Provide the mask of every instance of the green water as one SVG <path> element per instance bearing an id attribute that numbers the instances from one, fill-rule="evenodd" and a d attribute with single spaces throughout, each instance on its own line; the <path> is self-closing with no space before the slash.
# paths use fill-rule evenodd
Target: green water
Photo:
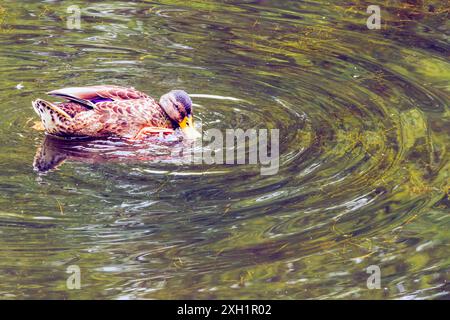
<path id="1" fill-rule="evenodd" d="M 0 9 L 0 297 L 4 299 L 23 298 L 74 299 L 208 299 L 235 298 L 287 299 L 330 298 L 375 299 L 448 298 L 450 289 L 449 140 L 449 26 L 447 1 L 162 1 L 63 1 L 53 2 L 1 0 Z M 180 147 L 178 142 L 133 146 L 118 141 L 44 142 L 44 134 L 32 128 L 37 119 L 30 102 L 55 88 L 99 84 L 131 85 L 157 98 L 176 87 L 194 94 L 195 118 L 206 128 L 280 128 L 280 168 L 277 175 L 263 176 L 255 165 L 181 165 L 167 157 L 167 151 Z M 55 170 L 42 174 L 33 170 L 33 159 L 40 146 L 66 160 Z M 367 30 L 367 6 L 371 4 L 381 5 L 382 23 L 381 30 Z M 67 6 L 77 5 L 82 9 L 81 30 L 67 30 Z M 71 290 L 66 287 L 67 267 L 77 264 L 81 272 L 81 290 Z M 373 264 L 381 268 L 381 289 L 368 290 L 366 269 Z M 195 94 L 236 98 L 199 97 Z"/>

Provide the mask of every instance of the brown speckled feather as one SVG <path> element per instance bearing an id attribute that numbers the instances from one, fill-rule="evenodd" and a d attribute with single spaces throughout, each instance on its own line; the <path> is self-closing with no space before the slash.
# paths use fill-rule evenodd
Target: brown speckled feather
<path id="1" fill-rule="evenodd" d="M 58 105 L 58 107 L 65 111 L 68 114 L 72 117 L 74 117 L 79 113 L 91 110 L 87 107 L 78 103 L 70 102 L 66 102 Z"/>
<path id="2" fill-rule="evenodd" d="M 62 136 L 87 136 L 96 137 L 116 135 L 130 138 L 134 137 L 145 127 L 173 128 L 172 123 L 166 114 L 155 100 L 149 96 L 132 88 L 125 88 L 114 86 L 94 86 L 96 87 L 70 88 L 53 91 L 48 94 L 67 98 L 71 101 L 54 105 L 38 98 L 33 104 L 36 112 L 40 115 L 47 132 Z"/>

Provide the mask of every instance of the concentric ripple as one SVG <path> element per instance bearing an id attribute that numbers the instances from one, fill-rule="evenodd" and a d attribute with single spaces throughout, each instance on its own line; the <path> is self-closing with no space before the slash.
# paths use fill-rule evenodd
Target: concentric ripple
<path id="1" fill-rule="evenodd" d="M 448 267 L 449 113 L 448 10 L 439 3 L 408 5 L 400 1 L 382 8 L 384 25 L 381 30 L 367 30 L 366 1 L 328 3 L 316 2 L 243 1 L 224 4 L 212 1 L 128 2 L 84 2 L 82 30 L 65 29 L 65 6 L 34 3 L 21 9 L 8 0 L 0 6 L 9 15 L 0 25 L 0 70 L 2 74 L 0 130 L 2 148 L 0 186 L 0 294 L 7 298 L 258 298 L 269 299 L 328 298 L 440 298 L 448 296 Z M 205 129 L 280 129 L 280 167 L 277 175 L 261 176 L 260 165 L 238 165 L 181 163 L 175 154 L 191 147 L 175 135 L 134 144 L 116 139 L 76 141 L 63 141 L 47 137 L 31 128 L 36 120 L 29 101 L 56 87 L 102 84 L 132 85 L 157 97 L 174 88 L 183 88 L 193 95 L 196 121 Z M 81 266 L 83 291 L 69 291 L 64 288 L 67 265 Z M 52 156 L 54 169 L 42 174 L 33 171 L 33 158 L 43 150 Z M 381 267 L 383 290 L 368 290 L 366 268 L 372 264 Z"/>

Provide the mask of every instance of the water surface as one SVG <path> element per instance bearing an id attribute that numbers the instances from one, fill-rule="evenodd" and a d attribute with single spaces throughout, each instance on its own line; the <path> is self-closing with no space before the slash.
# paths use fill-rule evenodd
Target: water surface
<path id="1" fill-rule="evenodd" d="M 374 1 L 219 1 L 28 1 L 22 4 L 9 0 L 0 3 L 0 237 L 0 298 L 164 299 L 229 298 L 277 299 L 337 298 L 374 299 L 449 298 L 450 230 L 449 203 L 449 78 L 448 8 L 443 1 L 382 1 L 382 30 L 368 30 L 366 7 Z M 280 128 L 280 169 L 277 175 L 262 176 L 257 165 L 181 165 L 167 156 L 169 151 L 182 147 L 179 141 L 159 141 L 139 149 L 117 140 L 73 142 L 50 141 L 32 127 L 37 119 L 30 102 L 50 90 L 62 87 L 100 84 L 131 85 L 157 98 L 171 89 L 182 88 L 194 95 L 195 117 L 206 128 Z M 33 170 L 33 159 L 42 147 L 62 155 L 58 168 L 41 175 Z M 81 30 L 66 29 L 67 6 L 78 5 L 82 10 Z M 73 264 L 81 268 L 81 290 L 66 289 L 66 269 Z M 381 267 L 381 290 L 369 290 L 366 285 L 368 266 Z M 206 95 L 235 98 L 217 100 Z"/>

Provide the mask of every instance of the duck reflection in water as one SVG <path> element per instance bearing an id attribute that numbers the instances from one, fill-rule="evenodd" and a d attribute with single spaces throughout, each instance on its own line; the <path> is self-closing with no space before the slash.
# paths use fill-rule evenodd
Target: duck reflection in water
<path id="1" fill-rule="evenodd" d="M 96 139 L 66 139 L 57 137 L 50 135 L 46 135 L 36 153 L 33 163 L 34 170 L 40 173 L 44 173 L 55 169 L 62 165 L 65 161 L 73 161 L 92 164 L 98 163 L 113 162 L 119 163 L 122 162 L 165 162 L 176 163 L 177 158 L 177 154 L 182 154 L 184 148 L 190 148 L 189 144 L 184 141 L 181 136 L 174 134 L 173 135 L 162 137 L 155 136 L 149 137 L 139 143 L 118 138 Z M 149 145 L 147 140 L 152 140 Z M 181 162 L 182 158 L 177 159 Z"/>

